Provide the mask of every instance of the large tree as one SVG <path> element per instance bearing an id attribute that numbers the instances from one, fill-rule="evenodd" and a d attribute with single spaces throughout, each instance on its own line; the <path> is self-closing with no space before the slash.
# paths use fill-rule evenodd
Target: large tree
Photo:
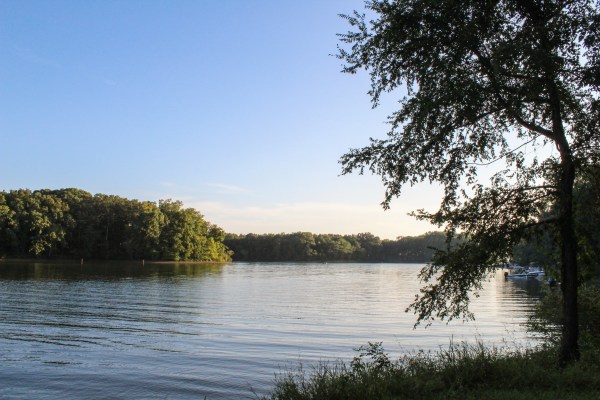
<path id="1" fill-rule="evenodd" d="M 386 92 L 402 92 L 398 111 L 390 116 L 391 129 L 386 139 L 372 139 L 369 146 L 351 150 L 340 159 L 344 173 L 369 171 L 381 176 L 385 189 L 384 208 L 405 186 L 423 182 L 440 182 L 446 190 L 438 212 L 416 211 L 417 217 L 445 227 L 449 243 L 458 232 L 469 238 L 436 254 L 433 261 L 420 273 L 425 285 L 410 308 L 418 314 L 418 321 L 472 316 L 468 310 L 469 294 L 478 290 L 495 263 L 510 257 L 513 246 L 524 238 L 536 234 L 541 225 L 556 224 L 560 239 L 563 304 L 563 325 L 560 358 L 563 363 L 579 358 L 577 309 L 578 257 L 573 214 L 573 186 L 578 169 L 598 163 L 600 152 L 600 54 L 600 20 L 598 0 L 404 0 L 392 1 L 382 0 L 365 3 L 369 18 L 357 12 L 344 16 L 353 28 L 341 36 L 338 57 L 344 61 L 344 72 L 351 73 L 364 69 L 369 72 L 372 85 L 369 93 L 375 107 Z M 491 179 L 481 179 L 481 170 L 497 166 L 498 170 Z"/>

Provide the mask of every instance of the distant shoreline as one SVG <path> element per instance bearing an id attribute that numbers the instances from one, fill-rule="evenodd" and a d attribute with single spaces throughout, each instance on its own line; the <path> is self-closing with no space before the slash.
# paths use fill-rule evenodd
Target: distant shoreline
<path id="1" fill-rule="evenodd" d="M 228 264 L 232 261 L 180 261 L 152 260 L 136 259 L 132 260 L 120 259 L 109 259 L 105 260 L 101 259 L 83 259 L 83 264 L 90 263 L 101 263 L 105 262 L 116 263 L 135 263 L 137 262 L 141 264 Z M 51 258 L 0 258 L 0 263 L 5 262 L 40 263 L 49 263 L 54 262 L 63 263 L 82 264 L 82 259 L 64 258 L 59 258 L 55 259 Z"/>
<path id="2" fill-rule="evenodd" d="M 277 264 L 286 263 L 309 264 L 426 264 L 428 261 L 371 261 L 349 260 L 320 261 L 318 260 L 255 260 L 209 261 L 176 261 L 154 260 L 145 260 L 137 259 L 133 260 L 113 259 L 106 260 L 98 259 L 84 259 L 83 265 L 88 264 L 111 263 L 117 264 L 120 263 L 128 263 L 126 264 L 138 263 L 144 265 L 150 264 L 157 265 L 165 264 L 204 265 L 220 265 L 238 263 L 262 263 Z M 0 265 L 2 262 L 23 263 L 64 263 L 76 265 L 81 265 L 81 259 L 72 259 L 60 258 L 56 259 L 48 258 L 39 259 L 31 258 L 0 258 Z"/>

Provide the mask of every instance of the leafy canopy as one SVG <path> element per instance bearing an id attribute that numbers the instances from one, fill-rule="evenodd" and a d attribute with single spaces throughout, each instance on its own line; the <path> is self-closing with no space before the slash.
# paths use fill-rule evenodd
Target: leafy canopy
<path id="1" fill-rule="evenodd" d="M 398 110 L 388 117 L 392 128 L 385 139 L 372 139 L 369 146 L 351 150 L 340 158 L 344 174 L 369 171 L 380 176 L 385 187 L 384 209 L 407 186 L 423 182 L 440 182 L 445 190 L 440 209 L 432 214 L 420 209 L 415 216 L 446 228 L 449 247 L 438 252 L 431 263 L 420 274 L 426 284 L 411 306 L 421 321 L 438 316 L 444 319 L 473 316 L 468 312 L 469 293 L 473 288 L 477 290 L 495 263 L 510 258 L 513 246 L 525 237 L 535 234 L 541 225 L 569 219 L 573 176 L 576 170 L 598 163 L 600 154 L 600 103 L 598 99 L 600 83 L 600 19 L 598 1 L 521 0 L 473 1 L 408 0 L 396 1 L 380 0 L 366 3 L 367 11 L 375 16 L 371 21 L 358 12 L 343 16 L 353 29 L 341 36 L 338 57 L 344 61 L 343 72 L 354 74 L 363 69 L 370 73 L 372 105 L 377 106 L 385 93 L 399 90 L 403 93 Z M 554 216 L 547 212 L 551 204 L 561 200 L 564 214 Z M 470 240 L 451 246 L 451 240 L 458 233 L 465 233 Z M 488 183 L 478 177 L 491 166 L 496 172 Z"/>

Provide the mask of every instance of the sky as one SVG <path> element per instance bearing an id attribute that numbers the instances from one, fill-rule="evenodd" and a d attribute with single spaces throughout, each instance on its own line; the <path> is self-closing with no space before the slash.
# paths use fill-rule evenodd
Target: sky
<path id="1" fill-rule="evenodd" d="M 385 212 L 380 205 L 385 190 L 378 176 L 342 175 L 338 159 L 350 149 L 367 145 L 370 137 L 384 138 L 389 128 L 385 121 L 404 93 L 390 93 L 375 110 L 367 93 L 371 85 L 367 72 L 351 75 L 341 73 L 342 62 L 335 57 L 340 34 L 350 28 L 338 15 L 364 9 L 362 0 L 305 0 L 301 1 L 261 0 L 188 1 L 130 0 L 109 1 L 0 0 L 0 190 L 76 188 L 141 200 L 175 199 L 199 210 L 207 220 L 232 233 L 262 233 L 301 232 L 349 234 L 368 232 L 387 239 L 424 233 L 438 228 L 406 214 L 420 208 L 435 211 L 441 199 L 441 188 L 424 184 L 408 189 Z"/>

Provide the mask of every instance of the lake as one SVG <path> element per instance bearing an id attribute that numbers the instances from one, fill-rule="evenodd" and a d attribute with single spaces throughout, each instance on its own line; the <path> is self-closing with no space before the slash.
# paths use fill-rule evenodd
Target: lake
<path id="1" fill-rule="evenodd" d="M 222 265 L 114 263 L 61 264 L 48 262 L 33 263 L 1 261 L 0 269 L 0 398 L 15 399 L 97 398 L 216 399 L 249 398 L 269 392 L 275 373 L 301 363 L 305 366 L 326 360 L 349 359 L 356 354 L 354 349 L 371 341 L 381 342 L 392 357 L 420 349 L 431 350 L 447 347 L 451 341 L 483 339 L 486 344 L 523 343 L 529 339 L 520 324 L 526 320 L 539 298 L 539 282 L 505 281 L 500 273 L 490 278 L 472 308 L 477 319 L 472 322 L 437 323 L 430 327 L 413 329 L 416 316 L 403 312 L 418 291 L 417 274 L 422 265 L 411 264 L 297 263 L 235 263 Z"/>

